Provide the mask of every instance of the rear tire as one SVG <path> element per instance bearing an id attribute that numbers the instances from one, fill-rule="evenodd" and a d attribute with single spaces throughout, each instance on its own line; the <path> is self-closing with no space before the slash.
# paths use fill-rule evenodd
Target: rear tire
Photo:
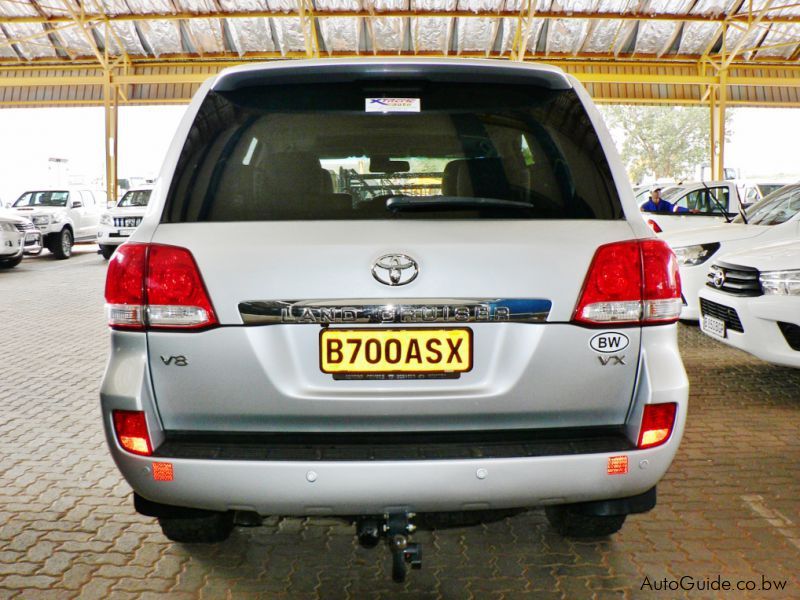
<path id="1" fill-rule="evenodd" d="M 569 505 L 562 505 L 545 507 L 545 513 L 548 521 L 553 529 L 563 536 L 575 538 L 588 538 L 605 537 L 616 533 L 622 528 L 627 515 L 600 516 L 583 514 L 576 511 Z"/>
<path id="2" fill-rule="evenodd" d="M 8 269 L 13 268 L 20 264 L 23 258 L 22 254 L 17 257 L 12 258 L 8 259 L 0 259 L 0 269 Z"/>
<path id="3" fill-rule="evenodd" d="M 73 237 L 70 229 L 66 228 L 52 238 L 52 242 L 49 249 L 55 256 L 59 260 L 67 259 L 71 256 L 73 243 Z"/>
<path id="4" fill-rule="evenodd" d="M 104 259 L 109 260 L 115 251 L 118 246 L 112 245 L 105 245 L 99 244 L 100 252 Z"/>
<path id="5" fill-rule="evenodd" d="M 184 543 L 217 543 L 226 540 L 229 536 L 234 526 L 234 512 L 228 511 L 197 517 L 182 518 L 176 517 L 159 517 L 158 520 L 164 535 L 172 541 Z"/>

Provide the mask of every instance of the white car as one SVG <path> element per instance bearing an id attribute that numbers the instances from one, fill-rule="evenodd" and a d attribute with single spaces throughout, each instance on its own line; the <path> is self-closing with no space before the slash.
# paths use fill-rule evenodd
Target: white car
<path id="1" fill-rule="evenodd" d="M 102 257 L 109 259 L 118 246 L 126 241 L 141 222 L 151 195 L 152 187 L 143 187 L 127 191 L 114 208 L 103 214 L 100 219 L 100 227 L 97 235 L 97 239 Z"/>
<path id="2" fill-rule="evenodd" d="M 408 540 L 416 514 L 542 506 L 553 529 L 567 536 L 601 537 L 619 531 L 628 514 L 650 511 L 656 500 L 655 487 L 676 455 L 685 420 L 689 388 L 676 341 L 681 292 L 675 255 L 643 223 L 613 142 L 588 94 L 577 80 L 552 66 L 457 59 L 378 59 L 279 61 L 229 68 L 203 84 L 183 116 L 142 224 L 109 262 L 105 291 L 113 349 L 99 393 L 111 456 L 134 491 L 135 510 L 158 519 L 166 538 L 185 543 L 221 543 L 243 517 L 256 525 L 264 515 L 352 516 L 362 546 L 389 545 L 395 581 L 403 581 L 406 565 L 419 566 L 419 547 Z M 371 180 L 347 169 L 355 160 L 370 167 Z"/>
<path id="3" fill-rule="evenodd" d="M 800 231 L 800 183 L 780 189 L 748 209 L 747 222 L 740 215 L 731 223 L 694 230 L 664 234 L 663 238 L 675 252 L 679 262 L 683 296 L 682 320 L 699 320 L 698 292 L 705 285 L 710 258 L 759 245 L 796 240 Z"/>
<path id="4" fill-rule="evenodd" d="M 756 202 L 771 194 L 791 182 L 788 181 L 784 182 L 754 180 L 752 181 L 738 181 L 738 186 L 739 194 L 743 204 L 747 207 L 749 207 Z"/>
<path id="5" fill-rule="evenodd" d="M 793 241 L 759 247 L 723 256 L 710 268 L 707 285 L 700 291 L 701 328 L 704 333 L 722 342 L 745 351 L 765 361 L 784 366 L 800 367 L 800 242 Z"/>
<path id="6" fill-rule="evenodd" d="M 31 219 L 38 230 L 42 234 L 44 246 L 59 259 L 65 259 L 71 256 L 73 243 L 95 243 L 101 214 L 106 202 L 104 192 L 85 189 L 64 189 L 49 189 L 24 192 L 11 207 L 21 215 Z"/>
<path id="7" fill-rule="evenodd" d="M 673 187 L 662 189 L 662 198 L 672 204 L 678 212 L 656 212 L 642 211 L 642 216 L 645 221 L 656 233 L 681 231 L 706 227 L 717 224 L 729 222 L 743 210 L 735 184 L 729 181 L 683 183 Z M 647 197 L 640 207 L 648 201 Z"/>
<path id="8" fill-rule="evenodd" d="M 4 216 L 0 215 L 0 269 L 11 268 L 15 267 L 22 261 L 24 253 L 24 243 L 25 233 L 17 228 L 16 223 Z"/>
<path id="9" fill-rule="evenodd" d="M 41 236 L 29 219 L 19 216 L 11 211 L 0 209 L 0 269 L 15 267 L 22 261 L 24 254 L 37 254 L 42 251 Z"/>

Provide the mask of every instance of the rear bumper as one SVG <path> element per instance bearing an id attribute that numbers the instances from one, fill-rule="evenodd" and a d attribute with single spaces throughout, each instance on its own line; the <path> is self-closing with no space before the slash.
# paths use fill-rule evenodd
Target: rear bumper
<path id="1" fill-rule="evenodd" d="M 117 466 L 136 493 L 149 500 L 163 504 L 209 510 L 246 510 L 265 515 L 340 515 L 384 513 L 400 509 L 418 512 L 492 509 L 575 503 L 638 496 L 656 485 L 671 464 L 682 437 L 687 409 L 688 384 L 677 348 L 676 325 L 644 328 L 635 397 L 622 428 L 629 441 L 637 439 L 644 404 L 673 402 L 679 405 L 672 437 L 662 446 L 644 450 L 620 450 L 539 456 L 450 458 L 443 460 L 259 460 L 158 457 L 142 457 L 125 452 L 114 439 L 111 410 L 145 410 L 153 444 L 157 449 L 166 439 L 155 407 L 147 362 L 145 335 L 133 333 L 115 333 L 112 342 L 116 348 L 101 388 L 101 401 L 108 444 Z M 155 481 L 153 473 L 153 462 L 172 463 L 173 481 Z M 628 473 L 608 475 L 609 457 L 628 456 Z M 622 398 L 620 402 L 629 403 L 631 398 Z"/>
<path id="2" fill-rule="evenodd" d="M 385 513 L 400 509 L 418 512 L 507 508 L 569 503 L 625 497 L 643 493 L 657 484 L 671 462 L 679 440 L 673 438 L 666 447 L 623 453 L 629 457 L 629 474 L 607 475 L 608 457 L 620 454 L 601 454 L 523 458 L 428 461 L 282 462 L 272 461 L 169 460 L 173 465 L 174 481 L 162 482 L 153 480 L 151 463 L 166 461 L 133 456 L 115 446 L 113 453 L 118 465 L 136 492 L 147 499 L 166 504 L 211 510 L 249 510 L 264 515 L 336 515 Z"/>

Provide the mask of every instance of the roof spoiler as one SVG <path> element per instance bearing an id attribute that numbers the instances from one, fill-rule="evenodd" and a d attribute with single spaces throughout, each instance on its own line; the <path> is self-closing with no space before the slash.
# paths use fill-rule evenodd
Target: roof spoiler
<path id="1" fill-rule="evenodd" d="M 425 80 L 443 82 L 471 82 L 507 84 L 527 84 L 555 90 L 567 90 L 573 87 L 563 71 L 554 67 L 503 63 L 498 61 L 480 60 L 371 60 L 343 61 L 327 59 L 304 61 L 285 61 L 239 67 L 227 69 L 220 73 L 212 87 L 216 92 L 227 92 L 249 87 L 265 85 L 314 83 L 318 82 L 335 83 L 374 79 L 378 80 L 393 79 Z"/>

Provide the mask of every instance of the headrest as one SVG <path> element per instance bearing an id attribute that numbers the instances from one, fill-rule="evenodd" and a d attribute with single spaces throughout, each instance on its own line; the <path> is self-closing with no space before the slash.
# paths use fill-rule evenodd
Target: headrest
<path id="1" fill-rule="evenodd" d="M 268 154 L 260 168 L 263 178 L 262 184 L 277 192 L 289 191 L 293 192 L 320 193 L 325 189 L 323 176 L 330 182 L 330 174 L 320 166 L 319 159 L 310 153 L 298 152 Z"/>
<path id="2" fill-rule="evenodd" d="M 449 196 L 478 197 L 487 197 L 505 199 L 510 197 L 510 187 L 500 158 L 479 158 L 477 159 L 464 159 L 452 161 L 445 166 L 442 179 L 442 194 Z"/>

